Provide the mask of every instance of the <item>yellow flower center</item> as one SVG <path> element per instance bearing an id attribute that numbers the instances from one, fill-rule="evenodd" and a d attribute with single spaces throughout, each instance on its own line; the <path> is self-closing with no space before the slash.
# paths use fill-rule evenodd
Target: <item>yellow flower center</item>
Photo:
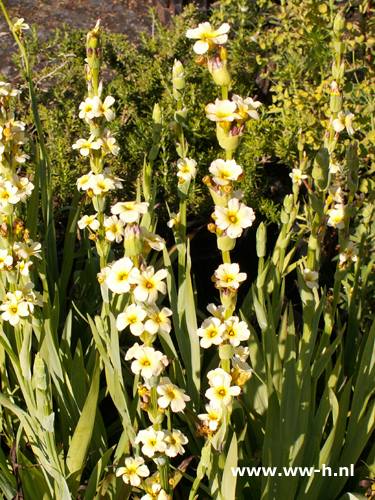
<path id="1" fill-rule="evenodd" d="M 217 336 L 217 332 L 218 334 L 217 330 L 211 330 L 209 333 L 209 337 L 211 338 L 215 338 L 213 337 Z"/>
<path id="2" fill-rule="evenodd" d="M 173 437 L 171 437 L 170 440 L 171 444 L 174 445 L 177 443 L 176 439 Z"/>
<path id="3" fill-rule="evenodd" d="M 16 314 L 18 311 L 18 307 L 16 306 L 12 306 L 14 307 L 10 307 L 12 308 L 10 309 L 13 314 Z"/>
<path id="4" fill-rule="evenodd" d="M 175 394 L 171 389 L 167 394 L 170 399 L 174 399 L 176 396 Z"/>
<path id="5" fill-rule="evenodd" d="M 151 439 L 153 440 L 150 440 L 150 445 L 152 446 L 156 446 L 157 442 L 155 439 Z"/>
<path id="6" fill-rule="evenodd" d="M 218 391 L 218 395 L 224 398 L 227 394 L 227 392 L 225 388 L 223 388 Z"/>
<path id="7" fill-rule="evenodd" d="M 151 289 L 154 288 L 154 284 L 152 282 L 148 281 L 145 285 L 145 286 L 147 289 Z"/>
<path id="8" fill-rule="evenodd" d="M 235 215 L 231 215 L 228 217 L 231 223 L 236 224 L 238 221 L 239 220 L 237 216 Z"/>
<path id="9" fill-rule="evenodd" d="M 119 281 L 125 281 L 128 277 L 128 273 L 124 272 L 120 272 L 122 273 L 119 273 L 118 278 Z"/>
<path id="10" fill-rule="evenodd" d="M 233 329 L 229 329 L 231 330 L 227 331 L 228 336 L 235 336 L 235 333 Z"/>
<path id="11" fill-rule="evenodd" d="M 151 364 L 149 360 L 144 360 L 143 365 L 143 366 L 147 367 L 151 366 Z"/>

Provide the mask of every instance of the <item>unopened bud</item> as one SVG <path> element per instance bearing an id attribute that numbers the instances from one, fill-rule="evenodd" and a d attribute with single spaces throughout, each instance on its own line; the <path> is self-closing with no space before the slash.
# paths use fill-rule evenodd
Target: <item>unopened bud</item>
<path id="1" fill-rule="evenodd" d="M 266 252 L 267 230 L 265 225 L 263 221 L 259 226 L 256 233 L 256 251 L 259 258 L 261 258 L 265 257 L 266 253 Z"/>
<path id="2" fill-rule="evenodd" d="M 223 192 L 224 190 L 225 194 L 229 194 L 228 195 L 232 193 L 233 189 L 233 187 L 229 185 L 227 185 L 223 187 Z"/>
<path id="3" fill-rule="evenodd" d="M 359 168 L 358 147 L 358 142 L 354 140 L 353 144 L 350 144 L 347 149 L 347 164 L 349 171 L 353 172 L 357 172 Z"/>
<path id="4" fill-rule="evenodd" d="M 198 65 L 202 66 L 207 65 L 207 63 L 206 58 L 202 55 L 198 56 L 195 60 L 195 64 Z"/>
<path id="5" fill-rule="evenodd" d="M 335 18 L 333 25 L 333 30 L 336 37 L 339 38 L 344 34 L 346 27 L 346 22 L 345 17 L 342 11 L 339 11 Z"/>
<path id="6" fill-rule="evenodd" d="M 216 225 L 213 223 L 209 223 L 207 226 L 207 230 L 212 233 L 216 233 Z"/>
<path id="7" fill-rule="evenodd" d="M 210 176 L 207 175 L 203 177 L 202 182 L 206 185 L 211 186 L 212 184 Z"/>

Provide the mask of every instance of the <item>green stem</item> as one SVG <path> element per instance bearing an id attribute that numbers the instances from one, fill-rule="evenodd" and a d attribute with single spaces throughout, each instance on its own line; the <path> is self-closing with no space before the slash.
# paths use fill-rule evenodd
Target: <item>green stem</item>
<path id="1" fill-rule="evenodd" d="M 186 211 L 187 205 L 186 198 L 180 198 L 180 236 L 184 247 L 186 248 Z M 179 288 L 185 279 L 186 265 L 185 267 L 186 261 L 186 252 L 179 251 L 178 256 L 178 266 L 179 284 Z"/>
<path id="2" fill-rule="evenodd" d="M 228 100 L 228 86 L 222 86 L 222 100 Z"/>
<path id="3" fill-rule="evenodd" d="M 222 250 L 222 255 L 223 263 L 226 263 L 231 264 L 230 253 L 230 251 L 228 251 Z"/>

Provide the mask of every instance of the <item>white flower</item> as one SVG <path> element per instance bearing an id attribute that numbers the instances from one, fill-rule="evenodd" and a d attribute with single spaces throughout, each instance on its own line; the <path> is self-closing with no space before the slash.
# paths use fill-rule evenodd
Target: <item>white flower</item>
<path id="1" fill-rule="evenodd" d="M 14 243 L 14 244 L 13 248 L 15 252 L 20 258 L 25 260 L 30 257 L 33 256 L 38 257 L 36 258 L 43 259 L 40 255 L 41 249 L 41 243 L 35 242 L 34 243 L 31 239 L 26 243 L 17 243 L 19 242 Z"/>
<path id="2" fill-rule="evenodd" d="M 110 178 L 102 174 L 97 174 L 99 175 L 93 175 L 90 177 L 89 184 L 94 194 L 98 196 L 104 193 L 106 193 L 110 190 L 114 190 L 115 186 L 114 181 Z"/>
<path id="3" fill-rule="evenodd" d="M 87 156 L 93 151 L 91 150 L 96 150 L 100 149 L 100 145 L 98 142 L 94 141 L 94 137 L 92 134 L 88 140 L 84 139 L 80 139 L 71 147 L 74 149 L 79 149 L 81 155 L 83 156 Z"/>
<path id="4" fill-rule="evenodd" d="M 100 145 L 103 153 L 106 154 L 110 153 L 114 155 L 116 157 L 119 152 L 120 148 L 116 144 L 116 139 L 112 136 L 109 133 L 107 136 L 103 135 L 99 137 L 97 141 Z"/>
<path id="5" fill-rule="evenodd" d="M 317 282 L 316 282 L 319 276 L 318 273 L 307 268 L 303 270 L 303 278 L 307 286 L 311 289 L 315 288 L 319 288 L 319 286 Z"/>
<path id="6" fill-rule="evenodd" d="M 167 431 L 169 430 L 163 431 L 165 435 L 164 441 L 167 445 L 165 452 L 166 455 L 170 457 L 175 457 L 179 454 L 183 455 L 185 452 L 183 445 L 186 445 L 188 443 L 188 439 L 183 435 L 181 431 L 174 429 L 171 431 Z"/>
<path id="7" fill-rule="evenodd" d="M 94 110 L 94 106 L 92 98 L 88 97 L 80 104 L 79 108 L 80 110 L 79 114 L 79 118 L 87 120 L 91 120 L 95 117 L 99 117 L 101 113 L 96 110 Z"/>
<path id="8" fill-rule="evenodd" d="M 159 329 L 164 333 L 169 334 L 171 330 L 171 322 L 168 317 L 172 315 L 172 311 L 165 307 L 160 311 L 157 306 L 150 306 L 147 310 L 147 314 L 149 318 L 145 324 L 145 328 L 149 333 L 154 334 L 158 333 Z"/>
<path id="9" fill-rule="evenodd" d="M 19 202 L 21 198 L 17 195 L 17 191 L 18 191 L 17 187 L 13 186 L 11 182 L 7 181 L 6 182 L 1 184 L 0 187 L 0 203 L 2 208 L 4 208 L 8 206 L 8 204 L 15 204 Z"/>
<path id="10" fill-rule="evenodd" d="M 248 207 L 235 198 L 228 201 L 228 208 L 217 206 L 215 208 L 216 224 L 218 228 L 225 231 L 230 238 L 237 238 L 241 236 L 244 228 L 250 227 L 255 219 L 255 215 L 253 209 Z"/>
<path id="11" fill-rule="evenodd" d="M 224 322 L 225 329 L 222 334 L 224 340 L 229 340 L 230 344 L 234 346 L 239 346 L 240 342 L 243 341 L 248 340 L 250 336 L 250 332 L 248 329 L 247 324 L 243 321 L 240 322 L 238 317 L 232 317 Z"/>
<path id="12" fill-rule="evenodd" d="M 119 294 L 123 293 L 127 293 L 130 289 L 130 281 L 132 271 L 134 268 L 132 260 L 128 257 L 124 257 L 116 262 L 112 267 L 110 272 L 105 281 L 110 290 L 115 293 Z"/>
<path id="13" fill-rule="evenodd" d="M 84 175 L 77 179 L 77 188 L 78 190 L 82 189 L 84 191 L 89 189 L 90 187 L 90 182 L 91 176 L 93 176 L 94 175 L 92 171 L 88 172 L 90 173 Z"/>
<path id="14" fill-rule="evenodd" d="M 157 251 L 162 251 L 165 246 L 166 243 L 164 239 L 158 235 L 153 233 L 149 233 L 145 227 L 141 226 L 140 228 L 141 234 L 147 246 Z"/>
<path id="15" fill-rule="evenodd" d="M 121 467 L 116 470 L 116 477 L 122 476 L 123 481 L 127 484 L 131 484 L 133 486 L 139 486 L 141 483 L 141 478 L 148 477 L 150 473 L 148 466 L 144 465 L 145 461 L 142 457 L 137 457 L 133 458 L 129 457 L 125 459 L 125 467 Z"/>
<path id="16" fill-rule="evenodd" d="M 155 349 L 151 347 L 146 346 L 144 347 L 140 347 L 134 352 L 134 356 L 135 360 L 132 364 L 131 367 L 132 372 L 136 374 L 140 374 L 146 379 L 159 375 L 164 368 L 165 364 L 161 361 L 164 360 L 164 355 L 159 351 L 155 351 Z"/>
<path id="17" fill-rule="evenodd" d="M 137 286 L 133 292 L 136 299 L 141 302 L 147 302 L 151 305 L 155 303 L 158 297 L 158 292 L 165 294 L 166 292 L 166 284 L 162 281 L 167 277 L 167 272 L 164 268 L 156 272 L 152 266 L 149 266 L 148 268 L 140 273 L 138 269 L 135 270 L 132 276 L 132 283 L 137 284 Z"/>
<path id="18" fill-rule="evenodd" d="M 13 261 L 13 257 L 12 256 L 8 254 L 7 250 L 3 249 L 1 249 L 0 252 L 0 270 L 3 270 L 12 265 Z"/>
<path id="19" fill-rule="evenodd" d="M 341 186 L 331 186 L 328 191 L 329 196 L 336 202 L 341 204 L 343 199 L 343 194 Z"/>
<path id="20" fill-rule="evenodd" d="M 249 356 L 249 347 L 239 346 L 235 349 L 235 353 L 234 357 L 237 361 L 237 359 L 241 362 L 243 363 L 246 362 L 246 361 Z"/>
<path id="21" fill-rule="evenodd" d="M 112 217 L 106 217 L 104 221 L 105 235 L 108 241 L 116 241 L 116 243 L 120 243 L 122 241 L 124 234 L 124 221 L 119 220 L 117 216 L 113 215 Z"/>
<path id="22" fill-rule="evenodd" d="M 353 242 L 349 241 L 346 246 L 344 250 L 339 255 L 340 264 L 342 265 L 347 261 L 352 262 L 356 262 L 358 259 L 358 250 L 357 248 L 353 246 Z"/>
<path id="23" fill-rule="evenodd" d="M 294 185 L 295 183 L 298 187 L 299 186 L 302 184 L 302 180 L 307 178 L 307 175 L 303 174 L 302 173 L 300 169 L 296 168 L 295 167 L 289 175 L 291 178 Z"/>
<path id="24" fill-rule="evenodd" d="M 247 276 L 246 273 L 241 273 L 239 267 L 238 263 L 228 264 L 230 263 L 225 263 L 220 265 L 218 269 L 214 272 L 213 280 L 215 280 L 215 286 L 218 288 L 225 288 L 238 289 L 241 283 L 246 280 Z"/>
<path id="25" fill-rule="evenodd" d="M 78 222 L 78 226 L 81 230 L 87 227 L 95 231 L 100 227 L 100 223 L 97 219 L 97 214 L 96 214 L 88 216 L 88 215 L 83 216 Z"/>
<path id="26" fill-rule="evenodd" d="M 219 376 L 226 377 L 230 384 L 231 378 L 231 377 L 226 371 L 221 368 L 217 368 L 208 372 L 207 377 L 211 388 L 212 386 L 212 381 L 215 376 Z"/>
<path id="27" fill-rule="evenodd" d="M 180 182 L 189 182 L 191 179 L 196 177 L 197 170 L 196 167 L 197 163 L 194 159 L 188 158 L 180 158 L 177 162 L 177 167 L 179 171 L 178 171 L 177 175 L 180 179 Z"/>
<path id="28" fill-rule="evenodd" d="M 251 118 L 256 119 L 260 118 L 256 110 L 256 109 L 263 104 L 259 101 L 255 101 L 250 97 L 243 99 L 237 95 L 233 95 L 232 100 L 237 104 L 238 110 L 238 114 L 240 114 L 244 120 Z"/>
<path id="29" fill-rule="evenodd" d="M 332 125 L 333 129 L 337 132 L 341 132 L 346 126 L 347 132 L 350 135 L 354 135 L 354 131 L 352 123 L 353 122 L 354 114 L 353 114 L 348 111 L 344 112 L 342 109 L 338 114 L 338 115 L 337 119 L 333 120 Z"/>
<path id="30" fill-rule="evenodd" d="M 168 500 L 168 497 L 164 489 L 162 489 L 161 485 L 158 483 L 153 483 L 148 487 L 144 490 L 147 491 L 146 495 L 142 496 L 140 500 Z"/>
<path id="31" fill-rule="evenodd" d="M 129 348 L 125 356 L 125 361 L 128 361 L 135 358 L 135 354 L 139 348 L 144 347 L 144 345 L 141 346 L 137 343 L 136 343 L 130 348 Z"/>
<path id="32" fill-rule="evenodd" d="M 139 431 L 139 432 L 135 440 L 136 445 L 141 442 L 143 445 L 142 449 L 142 453 L 150 458 L 154 456 L 155 453 L 164 453 L 166 449 L 167 445 L 164 441 L 165 435 L 163 431 L 155 431 L 151 426 L 151 428 Z"/>
<path id="33" fill-rule="evenodd" d="M 211 25 L 208 21 L 204 23 L 200 23 L 197 28 L 193 29 L 188 29 L 186 33 L 186 37 L 192 39 L 198 39 L 193 48 L 194 52 L 200 55 L 204 54 L 209 51 L 212 51 L 217 44 L 223 44 L 227 42 L 228 38 L 227 34 L 230 29 L 230 25 L 228 23 L 224 23 L 218 30 L 212 30 Z"/>
<path id="34" fill-rule="evenodd" d="M 217 159 L 210 164 L 209 170 L 213 177 L 213 181 L 217 184 L 223 186 L 228 185 L 230 181 L 237 181 L 240 176 L 243 175 L 244 171 L 242 167 L 237 164 L 235 160 L 229 160 Z"/>
<path id="35" fill-rule="evenodd" d="M 218 318 L 212 317 L 204 320 L 201 327 L 197 331 L 197 335 L 201 337 L 200 343 L 201 347 L 208 349 L 212 344 L 216 345 L 220 345 L 223 341 L 222 334 L 225 328 L 225 327 Z"/>
<path id="36" fill-rule="evenodd" d="M 115 204 L 111 209 L 112 214 L 119 215 L 120 219 L 126 223 L 132 223 L 136 221 L 140 215 L 146 214 L 149 204 L 148 202 L 136 202 L 130 201 L 132 202 L 120 202 Z"/>
<path id="37" fill-rule="evenodd" d="M 190 397 L 185 394 L 185 390 L 179 388 L 174 384 L 170 380 L 168 377 L 163 377 L 160 382 L 160 385 L 157 386 L 157 392 L 161 397 L 158 398 L 158 405 L 162 408 L 166 408 L 170 405 L 172 411 L 176 413 L 184 410 L 186 406 L 186 401 L 190 401 Z"/>
<path id="38" fill-rule="evenodd" d="M 333 209 L 328 212 L 329 218 L 327 224 L 329 226 L 334 227 L 338 229 L 344 229 L 345 225 L 345 214 L 344 207 L 340 204 L 336 204 L 334 209 Z"/>
<path id="39" fill-rule="evenodd" d="M 210 404 L 205 406 L 205 408 L 207 412 L 206 414 L 199 414 L 198 417 L 201 421 L 202 420 L 204 425 L 208 426 L 211 431 L 216 431 L 222 416 L 222 408 L 220 407 L 215 407 Z"/>
<path id="40" fill-rule="evenodd" d="M 11 180 L 12 185 L 17 188 L 17 191 L 16 196 L 18 196 L 20 200 L 20 201 L 25 202 L 27 198 L 27 197 L 31 196 L 32 190 L 34 189 L 34 185 L 25 177 L 20 178 L 17 174 L 13 174 Z"/>
<path id="41" fill-rule="evenodd" d="M 338 173 L 342 173 L 344 169 L 343 166 L 336 162 L 332 160 L 330 160 L 329 165 L 329 172 L 332 174 Z"/>
<path id="42" fill-rule="evenodd" d="M 211 120 L 217 122 L 232 122 L 235 120 L 240 120 L 243 118 L 236 112 L 237 108 L 237 103 L 227 100 L 219 100 L 218 97 L 215 101 L 215 105 L 211 103 L 205 106 L 206 117 Z"/>
<path id="43" fill-rule="evenodd" d="M 92 99 L 93 109 L 94 112 L 99 114 L 95 116 L 102 116 L 104 115 L 107 120 L 108 121 L 112 121 L 114 118 L 114 112 L 110 109 L 109 109 L 115 101 L 115 99 L 111 96 L 107 96 L 104 101 L 103 104 L 101 100 L 98 96 L 94 96 Z"/>
<path id="44" fill-rule="evenodd" d="M 0 98 L 1 96 L 8 97 L 14 97 L 21 93 L 20 92 L 20 91 L 13 89 L 12 90 L 11 84 L 3 82 L 0 82 Z M 1 131 L 0 134 L 1 136 Z"/>
<path id="45" fill-rule="evenodd" d="M 24 22 L 24 18 L 16 18 L 16 17 L 12 19 L 12 24 L 11 29 L 16 32 L 21 32 L 21 30 L 27 30 L 29 29 L 29 25 L 25 23 Z"/>
<path id="46" fill-rule="evenodd" d="M 16 162 L 19 163 L 25 163 L 26 161 L 26 160 L 30 159 L 30 156 L 23 152 L 19 150 L 15 155 L 14 157 Z"/>
<path id="47" fill-rule="evenodd" d="M 116 321 L 116 326 L 119 331 L 123 330 L 128 326 L 129 326 L 131 333 L 136 336 L 140 336 L 143 332 L 145 328 L 143 321 L 146 316 L 146 311 L 139 306 L 134 304 L 132 304 L 126 307 L 125 312 L 119 314 Z"/>
<path id="48" fill-rule="evenodd" d="M 225 307 L 221 305 L 217 306 L 214 304 L 212 303 L 207 306 L 207 310 L 216 318 L 217 318 L 222 322 L 224 322 L 224 318 L 225 312 L 226 311 Z M 244 272 L 245 278 L 243 279 L 246 279 L 246 275 Z"/>
<path id="49" fill-rule="evenodd" d="M 171 219 L 167 222 L 167 226 L 170 228 L 174 228 L 173 227 L 177 230 L 179 229 L 180 223 L 180 213 L 175 214 L 177 213 L 172 212 L 170 215 Z"/>
<path id="50" fill-rule="evenodd" d="M 27 317 L 29 314 L 29 309 L 26 301 L 21 300 L 23 297 L 22 293 L 18 292 L 14 294 L 8 292 L 6 295 L 6 299 L 2 305 L 0 306 L 0 310 L 5 311 L 1 314 L 4 321 L 8 321 L 12 326 L 16 326 L 20 321 L 21 317 Z"/>
<path id="51" fill-rule="evenodd" d="M 214 377 L 211 381 L 211 388 L 208 389 L 205 394 L 207 398 L 211 400 L 211 405 L 214 407 L 231 406 L 233 396 L 238 396 L 241 391 L 240 387 L 236 386 L 230 386 L 230 378 L 223 376 L 218 375 Z"/>

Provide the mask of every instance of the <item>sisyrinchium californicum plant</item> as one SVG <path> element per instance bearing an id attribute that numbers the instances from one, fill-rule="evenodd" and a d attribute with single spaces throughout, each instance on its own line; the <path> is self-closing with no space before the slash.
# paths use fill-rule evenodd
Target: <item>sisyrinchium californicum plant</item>
<path id="1" fill-rule="evenodd" d="M 23 32 L 29 27 L 20 19 L 10 20 L 1 0 L 0 4 L 23 57 L 36 136 L 31 137 L 15 113 L 16 90 L 8 83 L 0 83 L 1 117 L 1 297 L 0 360 L 3 445 L 0 452 L 1 492 L 4 498 L 112 500 L 128 499 L 157 500 L 212 498 L 216 500 L 253 499 L 360 499 L 359 482 L 375 470 L 375 447 L 371 440 L 375 425 L 373 289 L 374 198 L 371 181 L 363 175 L 372 156 L 363 156 L 363 139 L 357 126 L 361 110 L 353 110 L 346 90 L 349 76 L 345 39 L 346 17 L 332 5 L 319 9 L 330 70 L 327 89 L 312 70 L 312 86 L 322 85 L 328 95 L 325 103 L 315 105 L 317 115 L 324 108 L 326 117 L 316 135 L 319 149 L 309 149 L 305 121 L 294 120 L 296 146 L 284 154 L 291 159 L 290 193 L 283 200 L 275 245 L 267 250 L 267 226 L 260 222 L 253 243 L 256 249 L 258 274 L 242 304 L 238 292 L 248 278 L 240 263 L 232 262 L 237 239 L 256 222 L 257 208 L 246 200 L 246 154 L 270 119 L 265 108 L 243 84 L 231 55 L 251 36 L 247 25 L 249 4 L 224 1 L 209 21 L 191 15 L 189 27 L 181 23 L 179 35 L 163 33 L 180 48 L 194 41 L 195 63 L 171 57 L 164 73 L 148 115 L 133 117 L 147 139 L 137 167 L 139 176 L 133 190 L 123 189 L 128 171 L 117 173 L 116 166 L 126 139 L 126 127 L 115 127 L 122 84 L 116 87 L 102 80 L 106 42 L 99 22 L 87 35 L 80 85 L 87 93 L 74 96 L 79 132 L 69 144 L 70 155 L 81 163 L 64 234 L 64 253 L 59 259 L 53 208 L 53 169 L 44 135 Z M 200 191 L 214 204 L 208 230 L 214 234 L 223 262 L 211 272 L 217 299 L 206 301 L 208 315 L 198 309 L 189 244 L 195 235 L 187 232 L 188 206 Z M 157 197 L 166 193 L 160 170 L 169 157 L 174 160 L 168 188 L 175 198 L 165 200 L 174 244 L 169 248 L 157 233 Z M 159 38 L 148 40 L 144 50 L 166 52 Z M 285 20 L 293 5 L 281 2 L 280 19 Z M 289 103 L 290 116 L 298 116 L 300 102 Z M 368 36 L 362 5 L 361 31 Z M 204 156 L 199 153 L 200 141 L 206 146 Z M 151 66 L 145 73 L 154 78 Z M 23 172 L 33 175 L 32 183 Z M 256 474 L 245 468 L 257 467 Z"/>

